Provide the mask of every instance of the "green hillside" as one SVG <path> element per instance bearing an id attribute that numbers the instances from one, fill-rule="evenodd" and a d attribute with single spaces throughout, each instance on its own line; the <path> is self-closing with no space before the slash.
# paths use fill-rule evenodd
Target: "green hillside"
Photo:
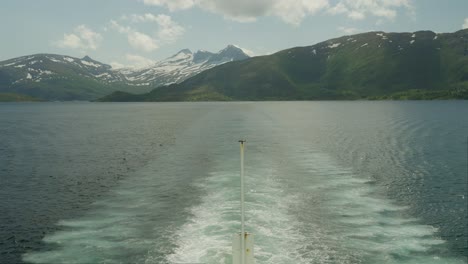
<path id="1" fill-rule="evenodd" d="M 0 102 L 36 102 L 41 101 L 40 99 L 25 95 L 12 93 L 0 93 Z"/>
<path id="2" fill-rule="evenodd" d="M 37 54 L 35 55 L 25 56 L 0 62 L 0 92 L 22 94 L 49 101 L 62 100 L 92 100 L 103 96 L 117 90 L 130 91 L 137 93 L 150 91 L 147 87 L 128 86 L 122 74 L 112 70 L 110 66 L 96 61 L 86 56 L 80 59 L 68 56 L 49 54 Z"/>
<path id="3" fill-rule="evenodd" d="M 468 99 L 468 29 L 451 33 L 437 34 L 430 31 L 420 31 L 412 33 L 394 33 L 372 32 L 337 38 L 306 47 L 298 47 L 286 50 L 267 56 L 256 57 L 242 61 L 227 63 L 201 73 L 181 83 L 157 88 L 147 94 L 135 96 L 127 93 L 115 93 L 100 99 L 102 101 L 189 101 L 232 100 L 330 100 L 353 99 Z"/>

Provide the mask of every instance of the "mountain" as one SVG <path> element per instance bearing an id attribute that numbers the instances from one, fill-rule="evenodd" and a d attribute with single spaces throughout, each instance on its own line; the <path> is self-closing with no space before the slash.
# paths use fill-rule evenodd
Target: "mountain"
<path id="1" fill-rule="evenodd" d="M 193 101 L 216 100 L 321 100 L 354 99 L 448 99 L 453 98 L 468 99 L 468 29 L 450 33 L 437 34 L 431 31 L 421 31 L 410 33 L 397 33 L 371 32 L 331 39 L 311 46 L 287 49 L 268 56 L 255 57 L 245 60 L 224 64 L 203 72 L 180 83 L 157 88 L 146 94 L 136 95 L 120 92 L 104 97 L 101 101 Z"/>
<path id="2" fill-rule="evenodd" d="M 124 78 L 122 74 L 112 70 L 110 66 L 96 61 L 87 56 L 81 59 L 68 56 L 49 54 L 37 54 L 35 55 L 25 56 L 0 62 L 0 92 L 5 93 L 13 93 L 32 96 L 45 100 L 88 100 L 99 97 L 116 90 L 121 89 L 126 91 L 130 90 L 124 85 Z"/>
<path id="3" fill-rule="evenodd" d="M 227 62 L 249 58 L 242 50 L 234 46 L 230 45 L 218 53 L 213 53 L 205 51 L 199 51 L 194 54 L 189 50 L 183 50 L 175 55 L 152 66 L 140 70 L 126 69 L 113 69 L 108 65 L 92 59 L 88 56 L 77 58 L 63 55 L 47 54 L 39 54 L 20 57 L 0 62 L 0 93 L 15 94 L 19 96 L 7 98 L 21 98 L 21 96 L 30 96 L 40 100 L 94 100 L 105 95 L 118 90 L 135 93 L 145 93 L 158 86 L 167 84 L 180 82 L 205 70 Z"/>
<path id="4" fill-rule="evenodd" d="M 201 50 L 193 53 L 188 49 L 183 49 L 176 54 L 149 67 L 137 70 L 125 69 L 121 71 L 130 85 L 148 85 L 156 87 L 181 82 L 201 72 L 227 62 L 243 60 L 249 58 L 241 49 L 233 45 L 229 45 L 225 48 L 217 53 L 213 53 Z"/>

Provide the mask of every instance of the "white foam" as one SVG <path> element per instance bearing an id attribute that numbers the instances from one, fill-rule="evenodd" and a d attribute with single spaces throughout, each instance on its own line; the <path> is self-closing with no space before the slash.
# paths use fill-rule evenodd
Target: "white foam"
<path id="1" fill-rule="evenodd" d="M 210 173 L 210 177 L 198 184 L 208 192 L 201 204 L 191 209 L 192 219 L 176 232 L 174 243 L 176 247 L 175 252 L 166 258 L 170 263 L 188 263 L 192 262 L 211 263 L 229 263 L 231 259 L 231 238 L 239 229 L 239 191 L 238 187 L 239 176 L 238 172 L 219 171 Z M 255 234 L 255 253 L 258 263 L 307 263 L 307 261 L 302 261 L 300 257 L 291 257 L 289 253 L 294 252 L 297 242 L 307 240 L 298 230 L 297 226 L 298 222 L 292 216 L 287 213 L 290 204 L 295 198 L 291 196 L 285 196 L 275 178 L 274 171 L 268 168 L 258 169 L 250 168 L 249 173 L 249 180 L 247 184 L 250 190 L 246 195 L 246 211 L 248 231 Z"/>
<path id="2" fill-rule="evenodd" d="M 360 179 L 349 169 L 341 168 L 325 155 L 304 150 L 291 158 L 298 160 L 298 165 L 305 168 L 314 179 L 309 182 L 303 182 L 317 198 L 316 211 L 322 213 L 324 217 L 328 219 L 331 229 L 326 232 L 333 236 L 340 237 L 339 245 L 329 244 L 330 248 L 339 247 L 342 254 L 349 254 L 348 258 L 372 255 L 373 263 L 385 263 L 398 254 L 409 261 L 403 263 L 433 263 L 435 257 L 430 255 L 422 257 L 412 253 L 417 252 L 429 252 L 432 246 L 446 243 L 437 236 L 437 229 L 431 226 L 419 224 L 417 219 L 402 217 L 401 212 L 408 208 L 396 205 L 383 197 L 378 197 L 374 195 L 379 192 L 373 186 L 366 184 L 366 180 Z M 446 259 L 435 263 L 463 263 L 455 259 Z M 414 262 L 417 258 L 419 262 Z"/>
<path id="3" fill-rule="evenodd" d="M 405 207 L 397 205 L 383 195 L 379 196 L 379 189 L 354 173 L 353 169 L 339 165 L 330 155 L 304 147 L 304 142 L 287 142 L 283 146 L 266 147 L 261 151 L 249 150 L 249 162 L 246 166 L 246 222 L 247 230 L 255 235 L 255 256 L 258 264 L 297 263 L 395 263 L 395 256 L 401 257 L 401 263 L 464 263 L 459 261 L 429 254 L 431 248 L 445 242 L 436 236 L 437 230 L 431 226 L 419 224 L 418 219 L 403 217 Z M 181 217 L 181 223 L 172 223 L 168 229 L 156 220 L 165 217 L 163 207 L 175 204 L 171 201 L 179 197 L 164 197 L 172 203 L 161 203 L 161 189 L 175 187 L 158 176 L 169 172 L 158 170 L 161 163 L 165 170 L 182 166 L 190 166 L 193 153 L 183 156 L 187 149 L 181 149 L 167 157 L 178 157 L 176 161 L 169 158 L 157 161 L 158 166 L 150 167 L 130 177 L 114 190 L 111 195 L 95 203 L 95 208 L 79 219 L 65 220 L 59 223 L 63 230 L 47 236 L 43 241 L 60 245 L 57 250 L 46 252 L 32 252 L 24 255 L 24 261 L 40 263 L 84 262 L 89 263 L 126 262 L 119 254 L 135 253 L 130 262 L 147 263 L 231 263 L 231 238 L 239 229 L 239 179 L 238 164 L 232 165 L 233 156 L 211 156 L 208 171 L 203 171 L 202 177 L 190 171 L 190 177 L 195 179 L 186 190 L 199 190 L 199 199 L 186 209 L 187 218 Z M 182 175 L 169 175 L 177 182 Z M 187 165 L 181 165 L 182 161 L 187 161 Z"/>

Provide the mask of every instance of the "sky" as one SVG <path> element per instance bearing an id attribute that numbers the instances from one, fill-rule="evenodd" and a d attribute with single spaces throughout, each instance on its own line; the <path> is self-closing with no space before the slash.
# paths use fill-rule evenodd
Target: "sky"
<path id="1" fill-rule="evenodd" d="M 39 53 L 50 53 L 81 57 L 87 55 L 94 59 L 111 65 L 115 68 L 124 67 L 142 67 L 171 56 L 183 49 L 218 51 L 230 44 L 238 46 L 252 56 L 266 55 L 291 47 L 312 45 L 331 38 L 370 31 L 399 32 L 412 32 L 420 30 L 431 30 L 439 33 L 454 32 L 468 27 L 468 0 L 39 0 L 2 0 L 0 8 L 0 61 L 12 58 Z"/>

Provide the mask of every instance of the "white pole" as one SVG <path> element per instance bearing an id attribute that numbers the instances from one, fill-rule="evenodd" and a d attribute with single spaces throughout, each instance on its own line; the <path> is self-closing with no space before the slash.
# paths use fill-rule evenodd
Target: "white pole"
<path id="1" fill-rule="evenodd" d="M 244 206 L 244 146 L 245 140 L 240 140 L 240 150 L 241 170 L 241 263 L 244 264 L 245 262 L 245 239 L 244 220 L 244 211 L 245 213 Z"/>

